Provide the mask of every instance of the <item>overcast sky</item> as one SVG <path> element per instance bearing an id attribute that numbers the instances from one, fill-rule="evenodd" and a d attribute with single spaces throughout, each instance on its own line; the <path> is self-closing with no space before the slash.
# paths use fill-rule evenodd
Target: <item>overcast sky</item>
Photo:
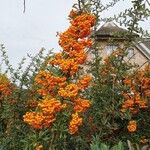
<path id="1" fill-rule="evenodd" d="M 64 31 L 68 27 L 68 23 L 67 16 L 73 4 L 77 0 L 26 0 L 26 11 L 27 12 L 23 13 L 23 0 L 0 0 L 0 44 L 4 44 L 7 49 L 10 59 L 14 67 L 20 61 L 23 56 L 26 56 L 27 53 L 34 54 L 38 52 L 41 47 L 48 49 L 54 48 L 56 52 L 60 50 L 58 43 L 58 37 L 56 37 L 56 32 Z M 107 12 L 103 13 L 103 16 L 113 15 L 117 11 L 122 10 L 130 6 L 129 0 L 125 0 L 125 2 L 116 5 L 114 9 L 110 10 Z M 150 22 L 143 23 L 143 28 L 148 29 Z M 104 0 L 105 2 L 110 0 Z"/>

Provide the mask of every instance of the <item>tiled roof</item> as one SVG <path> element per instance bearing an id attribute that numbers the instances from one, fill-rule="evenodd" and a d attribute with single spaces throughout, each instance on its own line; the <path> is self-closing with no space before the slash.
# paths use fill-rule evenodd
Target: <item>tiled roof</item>
<path id="1" fill-rule="evenodd" d="M 118 26 L 113 22 L 111 21 L 112 22 L 107 22 L 102 25 L 97 31 L 95 34 L 98 38 L 107 38 L 111 37 L 116 38 L 125 38 L 124 35 L 126 35 L 128 32 L 129 34 L 128 30 L 122 28 Z M 135 34 L 133 34 L 137 36 L 139 35 Z"/>

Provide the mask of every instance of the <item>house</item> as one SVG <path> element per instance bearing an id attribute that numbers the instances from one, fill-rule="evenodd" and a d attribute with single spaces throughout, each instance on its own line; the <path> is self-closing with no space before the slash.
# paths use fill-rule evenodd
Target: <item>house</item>
<path id="1" fill-rule="evenodd" d="M 117 47 L 123 48 L 125 43 L 126 42 L 129 35 L 129 34 L 128 30 L 125 29 L 118 26 L 113 22 L 106 22 L 99 28 L 95 34 L 96 40 L 97 41 L 101 56 L 104 58 L 111 54 Z M 138 40 L 139 38 L 138 34 L 135 33 L 131 35 L 134 37 L 131 39 L 136 39 L 130 43 L 132 43 L 130 47 L 128 49 L 127 47 L 128 54 L 126 59 L 125 60 L 138 65 L 139 67 L 143 67 L 144 66 L 150 62 L 150 38 L 146 38 L 141 40 Z"/>

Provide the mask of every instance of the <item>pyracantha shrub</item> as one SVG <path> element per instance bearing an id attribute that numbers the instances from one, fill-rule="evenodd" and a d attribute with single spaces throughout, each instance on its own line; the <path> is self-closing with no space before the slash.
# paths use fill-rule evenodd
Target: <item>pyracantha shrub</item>
<path id="1" fill-rule="evenodd" d="M 36 75 L 35 79 L 35 83 L 38 88 L 37 92 L 42 98 L 40 99 L 35 111 L 28 112 L 23 116 L 24 122 L 28 123 L 32 127 L 36 129 L 49 128 L 56 122 L 57 118 L 57 114 L 65 111 L 70 121 L 68 123 L 68 132 L 72 135 L 77 133 L 79 128 L 82 124 L 85 111 L 89 108 L 91 104 L 89 100 L 85 99 L 82 93 L 88 86 L 91 80 L 91 75 L 78 76 L 80 69 L 85 62 L 87 58 L 86 49 L 92 45 L 92 41 L 89 37 L 95 22 L 95 16 L 91 14 L 84 12 L 78 12 L 78 10 L 72 10 L 69 16 L 70 18 L 70 27 L 64 32 L 59 34 L 59 44 L 62 48 L 62 52 L 54 54 L 54 57 L 51 57 L 47 65 L 47 68 L 51 67 L 56 69 L 59 73 L 55 73 L 51 71 L 47 70 L 42 70 Z"/>

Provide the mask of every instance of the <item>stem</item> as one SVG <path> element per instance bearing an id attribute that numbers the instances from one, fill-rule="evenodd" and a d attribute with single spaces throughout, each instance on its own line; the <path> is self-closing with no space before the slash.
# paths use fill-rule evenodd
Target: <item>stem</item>
<path id="1" fill-rule="evenodd" d="M 78 1 L 79 10 L 81 11 L 81 1 L 79 0 Z"/>
<path id="2" fill-rule="evenodd" d="M 146 0 L 146 1 L 150 7 L 150 3 L 149 0 Z"/>
<path id="3" fill-rule="evenodd" d="M 24 0 L 23 4 L 24 6 L 23 14 L 24 12 L 25 14 L 26 6 L 26 1 Z"/>

